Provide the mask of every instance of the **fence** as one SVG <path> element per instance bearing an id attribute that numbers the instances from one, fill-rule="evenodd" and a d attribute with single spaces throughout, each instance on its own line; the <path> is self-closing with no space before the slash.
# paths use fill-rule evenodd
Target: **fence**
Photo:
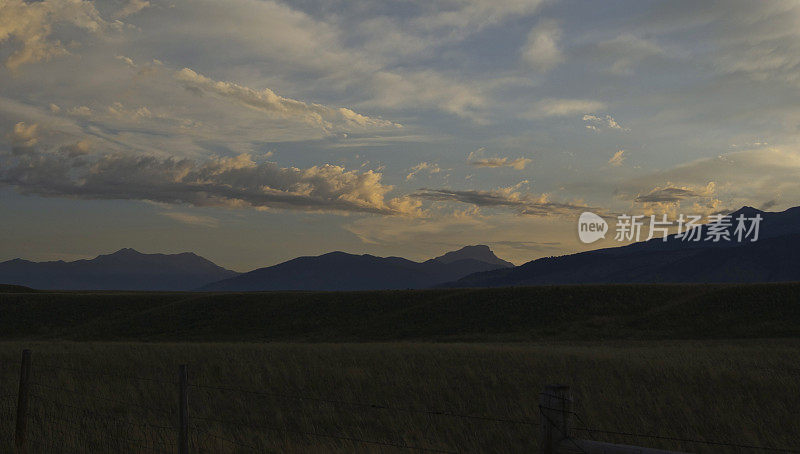
<path id="1" fill-rule="evenodd" d="M 46 364 L 33 370 L 31 350 L 23 350 L 20 366 L 17 393 L 0 395 L 0 402 L 16 400 L 15 410 L 3 418 L 13 425 L 13 444 L 18 454 L 34 452 L 143 452 L 177 454 L 201 452 L 267 452 L 264 447 L 248 440 L 248 433 L 284 435 L 291 434 L 314 440 L 333 440 L 358 446 L 414 452 L 446 453 L 475 452 L 457 450 L 447 446 L 409 444 L 401 439 L 396 441 L 303 429 L 269 422 L 248 421 L 193 414 L 190 397 L 197 393 L 212 393 L 217 399 L 226 400 L 231 393 L 254 399 L 264 397 L 344 408 L 350 413 L 359 409 L 386 412 L 415 414 L 438 418 L 455 418 L 479 424 L 488 423 L 527 427 L 532 446 L 525 451 L 546 454 L 678 454 L 672 451 L 608 443 L 596 440 L 595 436 L 602 435 L 728 448 L 766 452 L 800 453 L 799 449 L 794 449 L 606 430 L 587 427 L 574 409 L 568 386 L 547 385 L 540 394 L 539 421 L 524 419 L 470 414 L 454 411 L 408 408 L 361 402 L 192 382 L 189 367 L 180 364 L 175 381 L 151 377 L 120 375 L 109 372 Z M 163 392 L 159 400 L 170 405 L 158 406 L 134 402 L 129 398 L 100 396 L 63 383 L 47 383 L 40 381 L 44 372 L 57 372 L 70 375 L 75 384 L 80 383 L 80 377 L 93 376 L 124 383 L 143 382 L 158 386 Z M 90 401 L 100 402 L 129 416 L 124 418 L 92 407 Z M 46 396 L 47 392 L 61 397 L 70 396 L 74 399 L 67 403 Z M 539 446 L 534 446 L 535 431 L 539 432 Z M 572 426 L 573 417 L 584 427 Z M 578 438 L 577 433 L 586 434 L 589 439 Z M 201 437 L 205 439 L 205 446 L 199 442 Z"/>

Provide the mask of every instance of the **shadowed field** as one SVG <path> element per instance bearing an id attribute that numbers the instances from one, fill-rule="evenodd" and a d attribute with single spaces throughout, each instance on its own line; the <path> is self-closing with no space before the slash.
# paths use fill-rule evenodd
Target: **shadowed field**
<path id="1" fill-rule="evenodd" d="M 190 400 L 193 452 L 384 453 L 423 451 L 384 446 L 375 443 L 397 444 L 454 452 L 534 452 L 538 442 L 537 411 L 538 393 L 546 382 L 571 384 L 581 420 L 574 425 L 599 429 L 766 446 L 793 447 L 800 445 L 800 369 L 800 342 L 796 340 L 753 340 L 745 341 L 652 341 L 491 344 L 382 343 L 378 344 L 257 344 L 9 342 L 0 343 L 0 397 L 16 393 L 20 349 L 33 349 L 31 417 L 29 425 L 34 452 L 175 452 L 178 364 L 188 363 L 191 383 Z M 598 439 L 705 453 L 760 452 L 750 450 L 595 434 Z M 14 396 L 0 400 L 0 451 L 9 452 Z M 425 410 L 457 414 L 431 414 Z"/>
<path id="2" fill-rule="evenodd" d="M 0 444 L 0 452 L 9 452 L 21 349 L 34 350 L 29 430 L 33 452 L 176 452 L 177 434 L 178 364 L 189 364 L 192 452 L 224 453 L 431 452 L 535 452 L 539 435 L 538 394 L 546 383 L 569 383 L 576 399 L 575 427 L 747 445 L 793 448 L 800 446 L 800 339 L 800 284 L 766 285 L 629 285 L 365 292 L 176 293 L 46 292 L 0 294 Z M 582 432 L 579 437 L 702 453 L 760 452 L 725 446 Z"/>
<path id="3" fill-rule="evenodd" d="M 800 337 L 800 284 L 752 284 L 748 285 L 642 285 L 550 286 L 519 288 L 432 290 L 416 291 L 216 293 L 158 293 L 66 292 L 0 293 L 0 339 L 33 339 L 165 341 L 270 341 L 359 342 L 413 340 L 432 341 L 509 341 L 632 339 L 708 339 Z"/>

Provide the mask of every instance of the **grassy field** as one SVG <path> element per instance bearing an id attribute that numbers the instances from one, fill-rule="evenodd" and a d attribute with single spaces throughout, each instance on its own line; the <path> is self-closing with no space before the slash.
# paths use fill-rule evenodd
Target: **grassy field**
<path id="1" fill-rule="evenodd" d="M 33 362 L 30 434 L 39 452 L 174 452 L 177 399 L 177 365 L 188 363 L 192 385 L 190 399 L 193 452 L 233 453 L 260 452 L 291 453 L 422 452 L 327 437 L 338 436 L 457 452 L 518 453 L 535 451 L 540 429 L 525 422 L 538 422 L 537 395 L 546 383 L 571 384 L 580 418 L 574 425 L 619 431 L 780 447 L 800 447 L 800 340 L 567 342 L 499 344 L 449 343 L 370 343 L 348 344 L 279 343 L 156 343 L 0 342 L 0 396 L 15 394 L 20 350 L 33 349 Z M 703 453 L 759 452 L 722 447 L 594 434 L 597 439 Z M 4 398 L 0 403 L 0 451 L 9 452 L 14 398 Z M 511 422 L 428 414 L 419 410 L 432 410 L 515 421 Z M 218 387 L 259 391 L 262 395 L 225 390 Z M 393 408 L 375 408 L 352 403 L 369 403 Z"/>
<path id="2" fill-rule="evenodd" d="M 52 339 L 110 341 L 293 341 L 316 342 L 434 341 L 517 341 L 631 339 L 710 339 L 800 337 L 800 284 L 768 284 L 764 285 L 622 285 L 404 291 L 348 292 L 278 292 L 237 294 L 193 293 L 150 293 L 74 292 L 0 293 L 0 339 Z"/>
<path id="3" fill-rule="evenodd" d="M 192 452 L 223 453 L 371 453 L 426 452 L 395 445 L 461 453 L 535 453 L 539 435 L 538 394 L 546 383 L 569 383 L 577 400 L 575 426 L 669 437 L 798 449 L 800 443 L 800 284 L 764 285 L 624 285 L 368 292 L 278 292 L 245 294 L 77 292 L 0 292 L 0 452 L 9 452 L 21 349 L 34 350 L 30 428 L 33 452 L 176 452 L 177 365 L 189 364 Z M 713 445 L 583 432 L 578 437 L 702 453 L 740 453 L 759 451 Z"/>

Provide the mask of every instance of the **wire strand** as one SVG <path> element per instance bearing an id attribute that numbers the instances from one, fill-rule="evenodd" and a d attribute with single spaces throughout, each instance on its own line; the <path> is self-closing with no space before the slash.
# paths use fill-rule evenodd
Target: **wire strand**
<path id="1" fill-rule="evenodd" d="M 554 427 L 560 432 L 562 437 L 566 437 L 564 439 L 570 442 L 584 454 L 588 454 L 574 439 L 570 438 L 566 432 L 566 429 L 563 430 L 558 427 L 552 419 L 547 416 L 543 410 L 548 408 L 539 405 L 540 415 L 543 419 L 542 424 L 546 421 L 550 426 Z"/>
<path id="2" fill-rule="evenodd" d="M 112 437 L 105 434 L 96 434 L 101 438 L 108 441 L 123 441 L 133 446 L 159 453 L 168 454 L 172 454 L 168 451 L 165 451 L 155 447 L 144 445 L 135 440 L 122 437 Z M 67 438 L 69 434 L 61 430 L 56 429 L 52 427 L 48 427 L 49 431 L 59 433 L 63 438 Z M 42 423 L 41 419 L 39 420 L 31 418 L 34 422 L 38 423 L 38 425 L 43 432 L 46 428 Z M 88 440 L 84 437 L 81 441 L 87 442 Z M 86 436 L 86 432 L 82 433 Z M 97 442 L 97 439 L 92 441 Z"/>
<path id="3" fill-rule="evenodd" d="M 437 416 L 458 417 L 458 418 L 529 425 L 536 426 L 540 424 L 533 421 L 516 419 L 477 415 L 471 415 L 447 411 L 395 407 L 384 405 L 314 397 L 255 391 L 229 387 L 192 384 L 188 386 L 197 388 L 223 391 L 236 392 L 267 397 L 298 400 L 304 400 L 337 405 L 342 405 L 360 407 L 383 410 L 423 414 Z"/>
<path id="4" fill-rule="evenodd" d="M 291 433 L 323 438 L 328 438 L 354 442 L 413 450 L 424 452 L 429 452 L 449 454 L 458 454 L 458 451 L 452 451 L 433 448 L 427 448 L 396 443 L 362 439 L 354 437 L 303 431 L 285 428 L 281 428 L 263 425 L 220 420 L 212 418 L 205 418 L 195 417 L 194 419 L 217 423 L 225 425 L 231 425 L 241 427 L 247 427 L 252 429 Z"/>
<path id="5" fill-rule="evenodd" d="M 763 446 L 742 444 L 730 442 L 724 442 L 694 439 L 687 439 L 675 437 L 656 435 L 651 435 L 628 432 L 605 430 L 591 428 L 576 428 L 569 428 L 575 430 L 605 434 L 654 439 L 692 443 L 731 447 L 747 449 L 754 449 L 766 451 L 789 453 L 800 453 L 800 450 L 796 450 L 785 448 L 767 447 Z"/>
<path id="6" fill-rule="evenodd" d="M 48 389 L 65 392 L 80 396 L 114 403 L 125 406 L 136 407 L 151 411 L 158 412 L 174 417 L 176 413 L 170 411 L 149 406 L 113 399 L 111 398 L 84 393 L 76 390 L 62 387 L 44 384 L 36 382 L 30 382 L 31 385 L 42 387 Z"/>
<path id="7" fill-rule="evenodd" d="M 89 369 L 70 367 L 37 362 L 34 366 L 34 372 L 40 372 L 56 370 L 62 370 L 84 375 L 95 376 L 103 376 L 115 378 L 128 381 L 128 380 L 143 381 L 171 385 L 177 385 L 177 382 L 148 377 L 121 375 L 103 371 Z M 45 367 L 37 367 L 40 363 Z"/>
<path id="8" fill-rule="evenodd" d="M 154 424 L 148 422 L 140 423 L 131 422 L 118 418 L 113 417 L 103 413 L 83 407 L 63 403 L 44 398 L 35 394 L 29 394 L 29 396 L 37 400 L 53 405 L 61 407 L 69 408 L 80 411 L 82 415 L 92 417 L 96 419 L 111 420 L 123 424 L 134 426 L 154 428 L 165 430 L 175 430 L 175 428 L 173 427 Z"/>
<path id="9" fill-rule="evenodd" d="M 204 433 L 216 439 L 241 447 L 247 448 L 258 452 L 258 448 L 233 440 L 220 436 L 209 431 L 196 426 L 192 426 L 192 430 L 193 429 L 199 432 Z"/>

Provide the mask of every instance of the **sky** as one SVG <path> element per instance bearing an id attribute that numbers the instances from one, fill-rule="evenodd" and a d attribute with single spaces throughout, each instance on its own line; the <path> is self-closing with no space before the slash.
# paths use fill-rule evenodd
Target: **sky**
<path id="1" fill-rule="evenodd" d="M 537 258 L 614 245 L 611 238 L 586 246 L 577 239 L 577 218 L 584 210 L 611 217 L 621 214 L 712 214 L 732 211 L 744 205 L 775 211 L 800 204 L 800 2 L 779 0 L 739 1 L 399 0 L 304 0 L 289 2 L 263 0 L 0 0 L 0 259 L 75 260 L 130 247 L 147 253 L 191 251 L 239 272 L 334 250 L 424 260 L 468 244 L 487 244 L 501 257 L 518 264 Z"/>

